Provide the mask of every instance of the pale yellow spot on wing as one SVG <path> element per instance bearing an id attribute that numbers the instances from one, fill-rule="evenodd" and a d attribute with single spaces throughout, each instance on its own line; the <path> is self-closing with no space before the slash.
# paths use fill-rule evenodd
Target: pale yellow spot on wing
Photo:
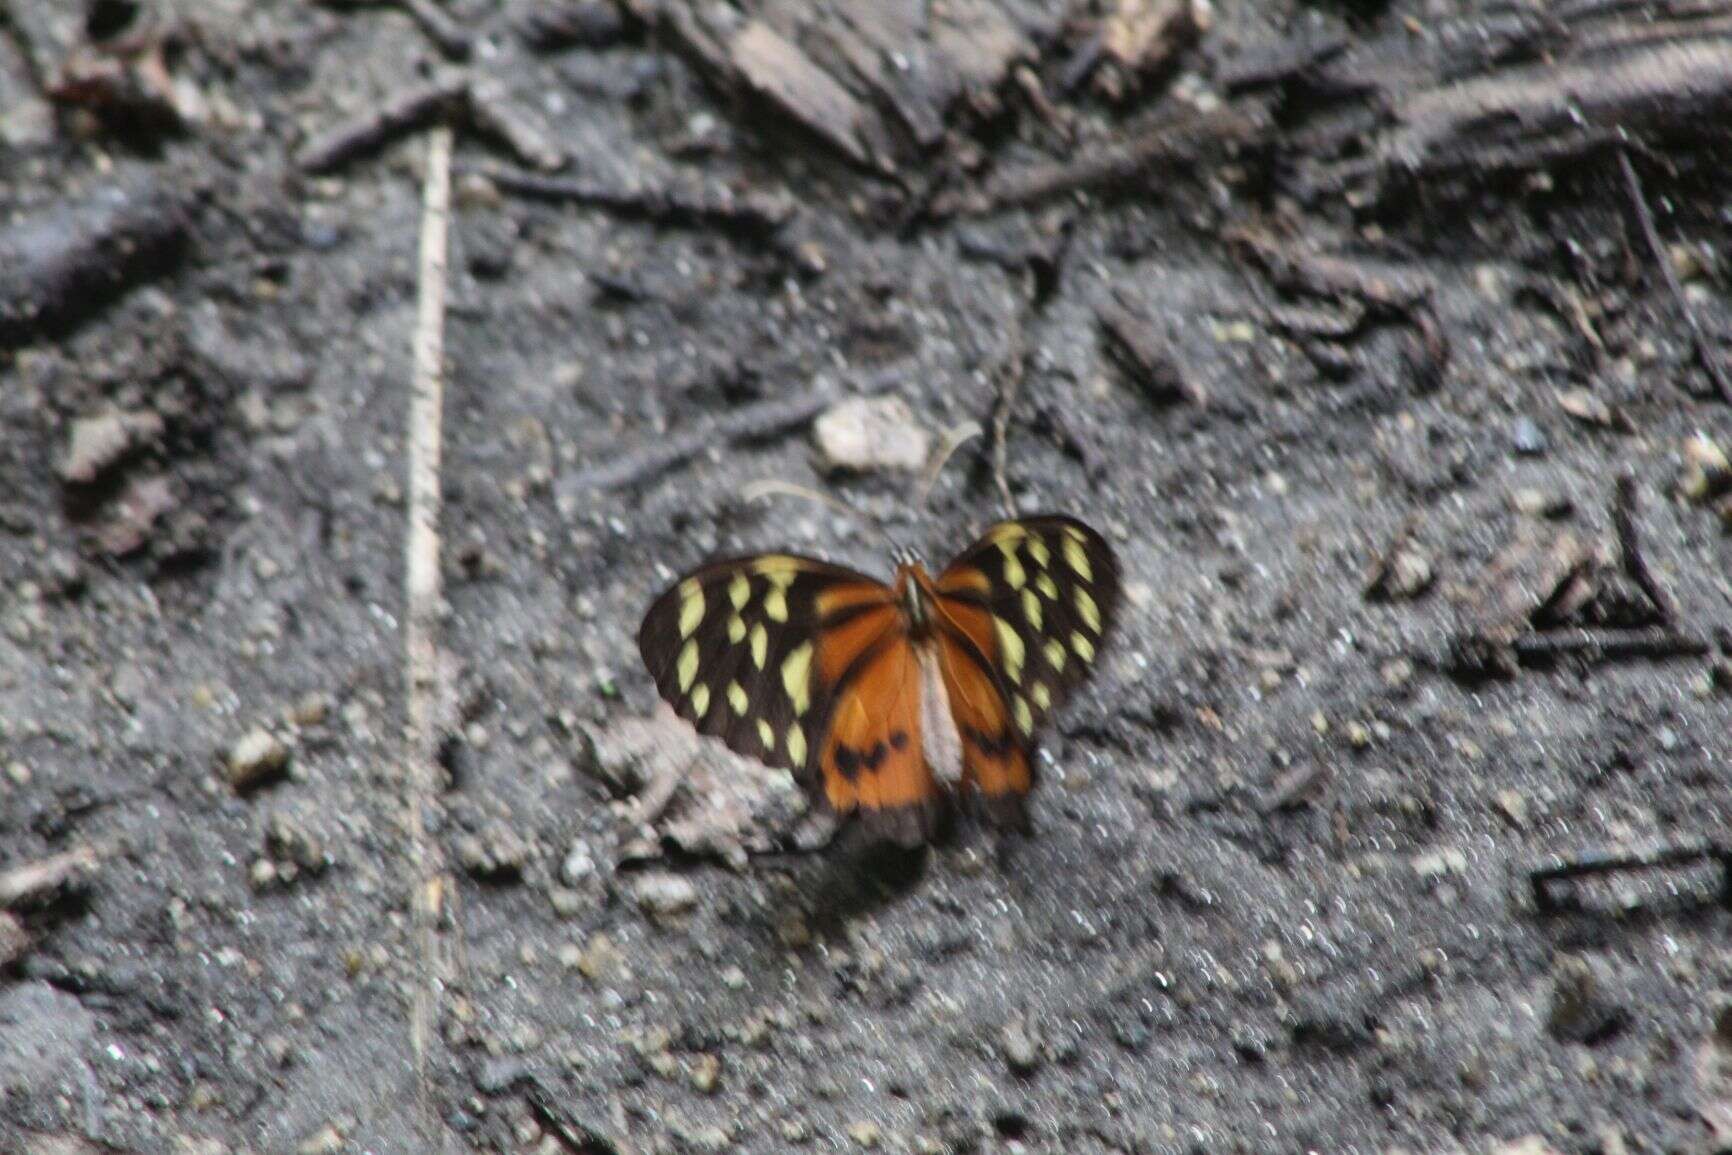
<path id="1" fill-rule="evenodd" d="M 767 630 L 761 622 L 752 626 L 750 643 L 752 659 L 755 667 L 760 670 L 764 668 L 767 658 Z"/>
<path id="2" fill-rule="evenodd" d="M 814 651 L 812 642 L 808 641 L 791 651 L 782 663 L 781 670 L 784 688 L 792 703 L 794 712 L 797 717 L 805 713 L 810 703 L 809 674 Z"/>
<path id="3" fill-rule="evenodd" d="M 1037 576 L 1035 584 L 1043 596 L 1050 600 L 1056 601 L 1058 597 L 1058 591 L 1055 581 L 1046 573 L 1042 572 Z"/>
<path id="4" fill-rule="evenodd" d="M 689 637 L 696 629 L 703 617 L 705 606 L 705 600 L 702 588 L 695 579 L 687 579 L 679 585 L 680 599 L 679 633 L 682 638 Z"/>
<path id="5" fill-rule="evenodd" d="M 736 611 L 742 610 L 748 602 L 750 593 L 750 582 L 744 573 L 736 573 L 729 583 L 728 594 L 731 604 Z"/>
<path id="6" fill-rule="evenodd" d="M 796 723 L 789 726 L 786 736 L 786 747 L 791 761 L 797 766 L 803 766 L 806 760 L 807 754 L 806 740 L 801 726 Z"/>
<path id="7" fill-rule="evenodd" d="M 678 655 L 676 669 L 679 689 L 681 693 L 689 692 L 694 682 L 698 670 L 699 654 L 696 639 L 690 639 L 685 644 Z"/>
<path id="8" fill-rule="evenodd" d="M 1028 702 L 1020 695 L 1016 695 L 1014 701 L 1014 714 L 1018 727 L 1026 734 L 1032 731 L 1033 725 L 1032 714 Z"/>
<path id="9" fill-rule="evenodd" d="M 1026 581 L 1026 572 L 1017 555 L 1017 543 L 1012 541 L 999 541 L 997 545 L 1004 557 L 1003 574 L 1005 582 L 1013 589 L 1021 589 Z"/>
<path id="10" fill-rule="evenodd" d="M 767 721 L 759 719 L 757 723 L 758 734 L 762 745 L 767 752 L 772 752 L 775 747 L 775 735 L 773 729 Z"/>
<path id="11" fill-rule="evenodd" d="M 698 685 L 691 692 L 690 701 L 694 715 L 699 721 L 707 714 L 711 699 L 711 691 L 707 685 Z"/>
<path id="12" fill-rule="evenodd" d="M 773 586 L 766 594 L 764 600 L 764 610 L 767 617 L 773 621 L 780 623 L 788 621 L 788 610 L 785 589 L 779 586 Z"/>
<path id="13" fill-rule="evenodd" d="M 1039 599 L 1031 589 L 1024 588 L 1021 597 L 1024 615 L 1032 629 L 1038 631 L 1042 629 L 1043 619 L 1042 608 Z"/>
<path id="14" fill-rule="evenodd" d="M 1067 528 L 1067 534 L 1062 547 L 1066 561 L 1073 570 L 1086 581 L 1093 581 L 1092 568 L 1080 537 L 1076 532 Z"/>
<path id="15" fill-rule="evenodd" d="M 730 706 L 736 715 L 744 716 L 747 711 L 749 704 L 748 695 L 742 686 L 736 681 L 730 681 L 726 691 L 727 696 Z"/>
<path id="16" fill-rule="evenodd" d="M 794 581 L 801 569 L 800 563 L 796 559 L 781 555 L 767 555 L 757 559 L 753 564 L 753 570 L 767 579 L 775 586 L 785 590 Z"/>
<path id="17" fill-rule="evenodd" d="M 1043 711 L 1050 709 L 1052 700 L 1050 692 L 1045 683 L 1038 682 L 1032 687 L 1031 695 L 1037 707 Z"/>
<path id="18" fill-rule="evenodd" d="M 1014 543 L 1019 542 L 1029 536 L 1029 532 L 1025 526 L 1017 522 L 1007 522 L 993 527 L 986 535 L 986 540 L 1001 545 L 1006 542 Z"/>
<path id="19" fill-rule="evenodd" d="M 1011 625 L 1003 619 L 994 614 L 993 621 L 1000 655 L 1012 682 L 1020 682 L 1022 667 L 1026 658 L 1026 647 L 1021 637 Z"/>
<path id="20" fill-rule="evenodd" d="M 1044 569 L 1050 565 L 1050 551 L 1045 543 L 1040 538 L 1031 536 L 1024 547 L 1039 568 Z"/>
<path id="21" fill-rule="evenodd" d="M 737 644 L 744 639 L 747 629 L 742 617 L 737 614 L 730 616 L 727 626 L 728 636 L 731 643 Z"/>
<path id="22" fill-rule="evenodd" d="M 1074 597 L 1078 611 L 1087 627 L 1097 635 L 1101 633 L 1102 621 L 1097 603 L 1087 591 L 1078 587 L 1074 592 Z"/>
<path id="23" fill-rule="evenodd" d="M 1095 653 L 1094 645 L 1082 633 L 1073 631 L 1071 638 L 1072 649 L 1086 662 L 1092 661 Z"/>
<path id="24" fill-rule="evenodd" d="M 1062 672 L 1066 662 L 1066 652 L 1062 643 L 1056 640 L 1045 643 L 1044 653 L 1048 663 L 1057 671 Z"/>

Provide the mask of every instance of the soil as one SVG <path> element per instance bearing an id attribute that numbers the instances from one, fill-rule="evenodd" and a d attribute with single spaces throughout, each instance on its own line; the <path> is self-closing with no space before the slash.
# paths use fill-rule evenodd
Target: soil
<path id="1" fill-rule="evenodd" d="M 1623 4 L 1537 14 L 1443 2 L 1340 5 L 1228 0 L 1129 64 L 1104 54 L 1103 19 L 1156 4 L 913 3 L 907 54 L 848 54 L 872 19 L 839 5 L 429 3 L 472 40 L 468 67 L 593 186 L 577 201 L 525 196 L 476 170 L 527 162 L 481 115 L 430 105 L 459 126 L 447 327 L 441 643 L 452 687 L 428 840 L 452 878 L 440 939 L 454 952 L 420 1073 L 408 1023 L 430 965 L 416 931 L 403 661 L 406 439 L 425 133 L 410 123 L 316 176 L 295 159 L 305 141 L 455 67 L 408 6 L 6 2 L 0 14 L 0 482 L 0 874 L 86 849 L 96 860 L 15 900 L 0 926 L 0 1151 L 24 1151 L 1692 1151 L 1732 1142 L 1728 933 L 1732 610 L 1724 460 L 1732 414 L 1709 369 L 1728 357 L 1731 217 L 1711 85 L 1640 106 L 1641 138 L 1533 151 L 1490 113 L 1479 131 L 1508 153 L 1443 155 L 1440 107 L 1413 92 L 1606 63 L 1569 37 L 1685 16 Z M 634 637 L 652 596 L 710 554 L 787 548 L 887 574 L 882 530 L 939 561 L 1001 512 L 992 466 L 995 412 L 1015 507 L 1080 515 L 1114 541 L 1128 596 L 1096 677 L 1044 734 L 1031 837 L 965 823 L 928 853 L 897 855 L 840 838 L 826 852 L 756 855 L 801 822 L 785 782 L 715 758 L 676 785 L 617 752 L 656 704 Z M 922 506 L 909 471 L 830 468 L 805 419 L 736 431 L 620 486 L 586 473 L 744 410 L 818 395 L 900 397 L 907 439 L 980 423 Z M 1225 108 L 1248 119 L 1104 175 L 994 205 L 1000 179 L 1132 144 Z M 86 53 L 133 70 L 115 90 L 56 86 L 66 62 Z M 766 199 L 772 220 L 698 209 L 671 192 L 701 188 Z M 1620 556 L 1615 479 L 1633 476 L 1639 564 Z M 858 512 L 746 491 L 764 478 L 816 488 Z M 758 20 L 748 54 L 702 23 L 722 9 Z M 1628 156 L 1665 251 L 1651 250 L 1620 156 Z M 654 824 L 636 794 L 670 788 Z M 1604 858 L 1673 849 L 1658 866 Z"/>

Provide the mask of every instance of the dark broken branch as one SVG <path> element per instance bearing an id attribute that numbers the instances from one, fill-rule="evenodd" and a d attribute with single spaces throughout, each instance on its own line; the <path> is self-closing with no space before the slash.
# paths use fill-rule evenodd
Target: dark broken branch
<path id="1" fill-rule="evenodd" d="M 1349 297 L 1376 311 L 1405 317 L 1428 302 L 1432 293 L 1432 284 L 1421 276 L 1401 270 L 1377 270 L 1355 261 L 1284 244 L 1264 233 L 1244 229 L 1232 231 L 1227 238 L 1236 249 L 1252 259 L 1281 290 L 1333 301 Z"/>
<path id="2" fill-rule="evenodd" d="M 295 165 L 304 172 L 315 174 L 328 173 L 363 154 L 372 152 L 454 111 L 467 98 L 469 79 L 465 74 L 454 74 L 400 92 L 362 114 L 328 129 L 305 142 L 295 155 Z"/>
<path id="3" fill-rule="evenodd" d="M 295 166 L 310 174 L 326 174 L 363 155 L 369 154 L 438 120 L 449 118 L 467 122 L 469 127 L 499 143 L 522 162 L 543 170 L 557 169 L 566 162 L 563 153 L 507 100 L 501 86 L 460 72 L 454 72 L 390 96 L 380 104 L 309 139 L 295 154 Z"/>
<path id="4" fill-rule="evenodd" d="M 1708 338 L 1678 279 L 1676 272 L 1659 234 L 1636 170 L 1626 150 L 1620 149 L 1618 155 L 1619 163 L 1633 210 L 1655 266 L 1658 270 L 1675 307 L 1682 315 L 1689 329 L 1695 354 L 1724 400 L 1732 404 L 1732 380 Z"/>
<path id="5" fill-rule="evenodd" d="M 1512 645 L 1518 660 L 1525 666 L 1548 665 L 1565 656 L 1577 657 L 1590 663 L 1631 659 L 1663 660 L 1671 658 L 1700 656 L 1710 651 L 1709 641 L 1701 637 L 1663 626 L 1638 629 L 1577 629 L 1528 633 L 1515 639 Z"/>
<path id="6" fill-rule="evenodd" d="M 1641 550 L 1637 519 L 1637 494 L 1634 476 L 1626 472 L 1618 478 L 1614 492 L 1613 517 L 1622 567 L 1649 599 L 1663 623 L 1670 625 L 1678 620 L 1677 604 L 1650 571 Z"/>
<path id="7" fill-rule="evenodd" d="M 708 226 L 717 225 L 750 233 L 772 233 L 793 216 L 793 205 L 786 199 L 754 192 L 736 193 L 720 184 L 676 183 L 644 187 L 624 186 L 586 178 L 551 178 L 495 166 L 459 166 L 459 172 L 481 175 L 506 192 L 542 200 L 587 205 L 660 224 Z"/>
<path id="8" fill-rule="evenodd" d="M 1131 143 L 1095 149 L 1067 162 L 1029 167 L 998 174 L 981 190 L 952 190 L 935 197 L 929 210 L 931 216 L 978 215 L 1034 204 L 1054 197 L 1129 183 L 1157 168 L 1191 163 L 1204 148 L 1220 148 L 1253 140 L 1268 127 L 1269 119 L 1265 106 L 1246 102 L 1209 113 L 1181 115 L 1151 125 Z"/>

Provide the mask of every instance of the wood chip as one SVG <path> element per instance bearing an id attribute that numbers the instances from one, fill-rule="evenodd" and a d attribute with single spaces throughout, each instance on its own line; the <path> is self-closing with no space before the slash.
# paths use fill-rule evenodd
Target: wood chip
<path id="1" fill-rule="evenodd" d="M 95 848 L 82 847 L 77 849 L 0 871 L 0 910 L 39 905 L 53 900 L 87 885 L 96 872 L 99 862 Z"/>
<path id="2" fill-rule="evenodd" d="M 1096 319 L 1102 335 L 1104 350 L 1150 400 L 1163 404 L 1185 399 L 1198 406 L 1207 406 L 1207 393 L 1187 377 L 1174 359 L 1166 341 L 1159 336 L 1152 319 L 1132 309 L 1121 300 L 1109 300 L 1096 306 Z"/>
<path id="3" fill-rule="evenodd" d="M 747 86 L 859 165 L 867 165 L 871 159 L 861 137 L 868 113 L 845 88 L 793 44 L 761 20 L 749 21 L 728 44 L 728 58 Z"/>

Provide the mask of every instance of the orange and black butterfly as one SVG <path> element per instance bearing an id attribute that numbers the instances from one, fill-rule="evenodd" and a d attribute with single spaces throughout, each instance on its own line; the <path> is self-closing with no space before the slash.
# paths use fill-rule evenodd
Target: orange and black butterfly
<path id="1" fill-rule="evenodd" d="M 734 751 L 792 771 L 833 813 L 859 816 L 877 835 L 911 847 L 931 839 L 949 797 L 977 798 L 986 815 L 999 826 L 1026 828 L 1025 798 L 1033 784 L 1033 735 L 1038 725 L 1092 669 L 1113 620 L 1121 590 L 1113 551 L 1098 533 L 1068 516 L 1042 516 L 997 523 L 934 578 L 917 561 L 899 558 L 893 585 L 827 562 L 783 554 L 760 554 L 711 563 L 682 578 L 653 603 L 639 630 L 639 648 L 662 696 L 703 734 L 719 737 Z"/>

